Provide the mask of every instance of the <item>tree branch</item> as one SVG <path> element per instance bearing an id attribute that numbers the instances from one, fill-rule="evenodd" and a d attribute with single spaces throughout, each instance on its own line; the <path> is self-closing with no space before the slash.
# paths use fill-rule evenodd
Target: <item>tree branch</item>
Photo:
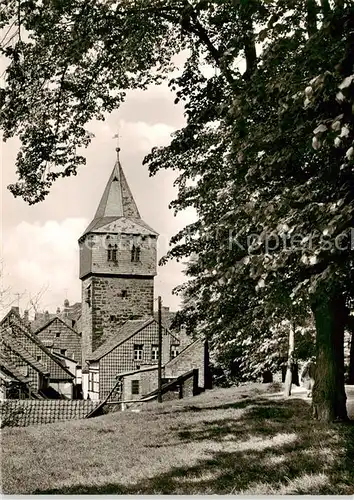
<path id="1" fill-rule="evenodd" d="M 331 12 L 331 9 L 329 4 L 329 0 L 321 0 L 321 7 L 323 16 L 325 20 L 328 19 L 329 16 Z"/>
<path id="2" fill-rule="evenodd" d="M 307 10 L 306 25 L 309 38 L 310 37 L 314 35 L 317 31 L 317 8 L 316 1 L 314 0 L 306 0 L 306 12 Z"/>

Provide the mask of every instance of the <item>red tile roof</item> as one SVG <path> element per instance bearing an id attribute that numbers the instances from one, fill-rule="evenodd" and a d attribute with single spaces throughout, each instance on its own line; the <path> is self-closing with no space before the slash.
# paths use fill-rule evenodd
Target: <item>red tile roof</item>
<path id="1" fill-rule="evenodd" d="M 48 376 L 49 372 L 44 365 L 35 359 L 26 349 L 21 342 L 18 341 L 8 330 L 2 329 L 1 334 L 1 339 L 4 344 L 17 354 L 28 364 L 38 372 Z"/>
<path id="2" fill-rule="evenodd" d="M 8 400 L 0 405 L 1 413 L 4 420 L 9 413 L 17 413 L 18 415 L 11 426 L 18 427 L 41 424 L 45 424 L 74 419 L 83 419 L 99 405 L 101 401 L 79 400 Z"/>
<path id="3" fill-rule="evenodd" d="M 65 363 L 63 363 L 52 354 L 36 336 L 31 333 L 28 326 L 23 321 L 16 310 L 12 309 L 3 319 L 0 324 L 3 332 L 7 328 L 11 328 L 11 336 L 16 339 L 16 341 L 24 347 L 25 351 L 32 353 L 30 354 L 39 353 L 42 357 L 41 364 L 46 366 L 47 373 L 49 372 L 51 380 L 62 380 L 72 381 L 74 377 L 70 371 L 65 367 Z"/>
<path id="4" fill-rule="evenodd" d="M 1 354 L 0 355 L 0 369 L 4 370 L 6 372 L 15 379 L 22 383 L 27 384 L 29 381 L 28 377 L 23 376 L 19 369 L 9 361 Z"/>
<path id="5" fill-rule="evenodd" d="M 97 361 L 99 360 L 128 339 L 150 324 L 155 321 L 151 316 L 146 318 L 137 320 L 129 320 L 124 323 L 119 330 L 102 345 L 90 356 L 89 361 Z"/>

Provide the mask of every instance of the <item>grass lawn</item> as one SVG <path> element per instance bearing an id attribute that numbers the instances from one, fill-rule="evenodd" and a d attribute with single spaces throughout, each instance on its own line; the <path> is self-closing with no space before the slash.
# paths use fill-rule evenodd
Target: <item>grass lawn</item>
<path id="1" fill-rule="evenodd" d="M 311 420 L 309 401 L 295 397 L 287 400 L 266 391 L 267 385 L 251 385 L 229 389 L 215 389 L 194 398 L 144 406 L 140 412 L 113 413 L 98 418 L 22 428 L 7 428 L 2 433 L 2 491 L 8 494 L 188 494 L 209 493 L 229 494 L 354 494 L 354 425 L 346 424 L 324 425 Z"/>

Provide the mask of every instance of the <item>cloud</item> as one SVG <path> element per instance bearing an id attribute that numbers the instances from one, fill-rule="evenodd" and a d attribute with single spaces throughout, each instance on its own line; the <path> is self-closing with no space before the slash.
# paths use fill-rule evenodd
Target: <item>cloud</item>
<path id="1" fill-rule="evenodd" d="M 87 225 L 87 220 L 82 218 L 69 218 L 60 222 L 51 220 L 41 224 L 37 222 L 33 224 L 23 221 L 14 227 L 5 234 L 2 252 L 5 271 L 3 287 L 9 287 L 13 296 L 18 293 L 23 295 L 20 304 L 21 308 L 27 308 L 30 297 L 37 295 L 41 290 L 46 289 L 41 306 L 52 310 L 61 305 L 66 295 L 75 300 L 79 300 L 80 283 L 78 277 L 79 253 L 77 241 Z"/>
<path id="2" fill-rule="evenodd" d="M 137 147 L 143 151 L 150 150 L 155 146 L 160 146 L 167 145 L 171 140 L 171 134 L 176 130 L 172 127 L 163 123 L 156 123 L 152 125 L 142 121 L 136 122 L 128 122 L 121 120 L 120 123 L 120 127 L 122 131 L 122 141 L 130 143 L 134 137 Z"/>
<path id="3" fill-rule="evenodd" d="M 30 307 L 30 300 L 42 292 L 38 310 L 48 310 L 55 313 L 57 306 L 61 307 L 66 296 L 72 302 L 80 301 L 81 283 L 78 276 L 79 272 L 79 252 L 77 240 L 88 225 L 88 220 L 84 218 L 67 218 L 61 221 L 49 220 L 43 223 L 30 223 L 23 221 L 6 232 L 2 249 L 2 256 L 4 268 L 2 289 L 9 288 L 8 299 L 0 307 L 1 316 L 6 313 L 9 305 L 17 305 L 16 295 L 20 295 L 19 305 L 22 311 Z M 175 310 L 179 307 L 180 298 L 172 295 L 172 289 L 181 282 L 181 271 L 184 267 L 176 262 L 172 262 L 158 269 L 158 275 L 155 279 L 155 295 L 162 295 L 165 304 Z"/>
<path id="4" fill-rule="evenodd" d="M 128 92 L 126 101 L 120 108 L 109 115 L 105 121 L 92 121 L 88 127 L 96 136 L 83 154 L 87 157 L 87 165 L 79 169 L 77 176 L 59 180 L 54 184 L 48 197 L 41 203 L 29 207 L 21 198 L 14 198 L 4 186 L 15 181 L 15 159 L 20 140 L 14 139 L 0 145 L 0 159 L 3 169 L 3 211 L 6 216 L 3 221 L 3 236 L 2 257 L 4 264 L 5 275 L 3 288 L 10 285 L 12 298 L 16 298 L 15 294 L 26 291 L 24 298 L 20 300 L 20 309 L 26 308 L 29 296 L 37 294 L 44 286 L 49 285 L 41 301 L 41 308 L 55 311 L 57 306 L 61 306 L 66 295 L 71 302 L 80 301 L 79 258 L 77 239 L 93 216 L 113 167 L 116 156 L 114 135 L 120 130 L 121 163 L 143 219 L 160 233 L 159 258 L 168 251 L 170 237 L 196 218 L 193 210 L 188 210 L 175 217 L 167 205 L 176 198 L 177 190 L 173 185 L 177 171 L 161 170 L 155 177 L 149 177 L 148 167 L 142 164 L 143 157 L 155 146 L 169 145 L 172 132 L 184 126 L 183 105 L 173 105 L 174 95 L 166 85 L 158 86 L 152 86 L 146 91 L 137 90 Z M 162 295 L 164 303 L 174 309 L 178 307 L 179 299 L 171 294 L 171 290 L 186 279 L 181 272 L 182 266 L 176 262 L 157 269 L 158 275 L 155 279 L 155 295 Z"/>
<path id="5" fill-rule="evenodd" d="M 112 150 L 116 146 L 112 138 L 119 132 L 120 137 L 118 142 L 123 151 L 128 151 L 132 149 L 140 154 L 142 153 L 147 154 L 155 146 L 159 146 L 168 145 L 171 140 L 171 134 L 177 129 L 164 123 L 157 123 L 151 124 L 144 121 L 130 121 L 122 119 L 117 120 L 118 113 L 114 113 L 103 123 L 96 122 L 91 122 L 88 129 L 95 134 L 94 146 L 98 145 L 102 148 L 102 141 L 108 144 Z"/>

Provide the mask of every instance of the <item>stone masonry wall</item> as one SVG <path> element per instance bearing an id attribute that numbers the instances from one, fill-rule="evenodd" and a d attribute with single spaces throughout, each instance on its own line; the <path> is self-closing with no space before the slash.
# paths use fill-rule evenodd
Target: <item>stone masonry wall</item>
<path id="1" fill-rule="evenodd" d="M 93 277 L 92 310 L 92 322 L 93 332 L 92 347 L 93 351 L 99 347 L 102 343 L 115 333 L 121 324 L 128 319 L 137 319 L 145 315 L 152 315 L 153 311 L 153 277 L 149 278 L 131 278 L 109 277 Z M 121 296 L 126 292 L 126 297 Z"/>
<path id="2" fill-rule="evenodd" d="M 193 369 L 198 369 L 198 382 L 200 387 L 203 388 L 205 383 L 204 379 L 205 365 L 205 350 L 204 343 L 198 340 L 189 346 L 175 358 L 165 365 L 164 374 L 165 378 L 177 377 Z"/>
<path id="3" fill-rule="evenodd" d="M 113 274 L 118 275 L 123 274 L 147 276 L 152 276 L 156 275 L 156 258 L 157 260 L 156 246 L 157 242 L 156 237 L 149 236 L 117 234 L 109 234 L 102 233 L 98 234 L 90 234 L 86 236 L 85 240 L 80 243 L 80 260 L 81 258 L 80 275 L 83 276 L 89 273 Z M 108 245 L 117 245 L 117 261 L 108 261 Z M 140 247 L 140 258 L 138 262 L 131 262 L 131 249 L 133 245 Z"/>
<path id="4" fill-rule="evenodd" d="M 83 374 L 86 370 L 86 361 L 89 357 L 92 351 L 92 303 L 93 285 L 93 281 L 91 277 L 82 281 L 82 312 L 80 320 L 81 339 L 82 357 L 82 364 Z M 87 289 L 90 289 L 91 301 L 89 304 L 86 299 L 87 297 Z"/>

